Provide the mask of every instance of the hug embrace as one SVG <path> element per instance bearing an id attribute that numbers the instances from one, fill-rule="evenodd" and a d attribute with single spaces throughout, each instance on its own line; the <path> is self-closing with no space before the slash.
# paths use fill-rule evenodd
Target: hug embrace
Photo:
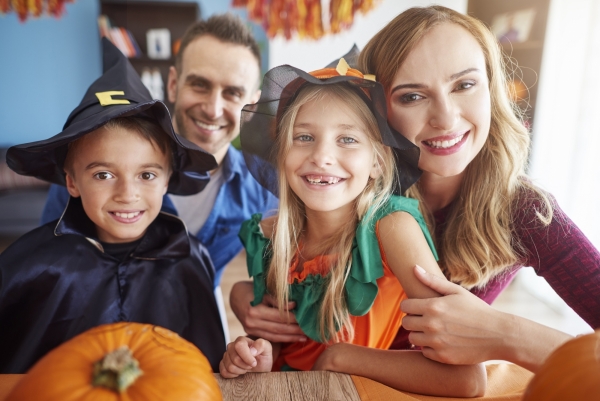
<path id="1" fill-rule="evenodd" d="M 600 327 L 600 254 L 560 209 L 552 197 L 529 180 L 525 171 L 531 138 L 508 94 L 503 58 L 495 38 L 480 21 L 440 6 L 406 10 L 380 31 L 361 52 L 357 70 L 298 72 L 295 80 L 286 79 L 292 67 L 278 67 L 270 71 L 263 82 L 264 94 L 256 105 L 245 108 L 246 115 L 255 110 L 259 116 L 245 116 L 242 121 L 242 148 L 248 160 L 262 166 L 252 171 L 258 181 L 281 196 L 278 216 L 247 223 L 241 233 L 248 253 L 248 268 L 255 281 L 237 283 L 231 294 L 232 308 L 250 336 L 230 344 L 221 364 L 221 373 L 228 378 L 249 371 L 277 369 L 325 369 L 365 376 L 403 390 L 427 394 L 471 396 L 481 394 L 486 382 L 479 363 L 493 359 L 509 360 L 535 372 L 554 349 L 571 338 L 567 334 L 488 307 L 522 266 L 533 266 L 580 316 L 595 328 Z M 378 124 L 383 112 L 373 89 L 365 90 L 367 75 L 372 73 L 384 92 L 388 127 Z M 410 188 L 411 162 L 405 139 L 420 149 L 418 166 L 424 173 Z M 370 319 L 381 311 L 378 301 L 386 305 L 400 301 L 401 315 Z M 370 298 L 357 286 L 375 277 L 377 295 Z M 396 169 L 393 185 L 385 189 L 386 169 Z M 251 132 L 255 120 L 268 117 L 274 120 Z M 398 193 L 419 200 L 417 214 L 410 211 L 411 201 Z M 470 387 L 454 382 L 455 376 L 469 377 Z M 440 258 L 437 265 L 434 248 L 428 245 L 428 228 Z M 391 344 L 385 343 L 396 325 L 402 325 Z M 422 350 L 390 352 L 387 348 L 410 349 L 412 344 Z M 391 282 L 401 288 L 385 293 Z"/>

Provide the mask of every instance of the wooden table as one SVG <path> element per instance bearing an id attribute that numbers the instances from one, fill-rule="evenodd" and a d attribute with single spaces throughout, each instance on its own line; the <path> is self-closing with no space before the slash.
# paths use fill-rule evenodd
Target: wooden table
<path id="1" fill-rule="evenodd" d="M 332 401 L 361 401 L 350 375 L 323 371 L 309 371 L 307 372 L 282 372 L 260 373 L 249 373 L 234 379 L 223 379 L 217 373 L 216 376 L 222 391 L 224 401 L 268 400 L 313 401 L 327 400 Z"/>
<path id="2" fill-rule="evenodd" d="M 224 401 L 266 400 L 291 401 L 319 401 L 323 400 L 332 401 L 361 401 L 350 375 L 323 371 L 315 372 L 283 372 L 261 373 L 250 373 L 234 379 L 222 379 L 219 374 L 215 375 L 221 388 Z M 6 396 L 24 375 L 0 375 L 0 401 L 4 400 Z"/>

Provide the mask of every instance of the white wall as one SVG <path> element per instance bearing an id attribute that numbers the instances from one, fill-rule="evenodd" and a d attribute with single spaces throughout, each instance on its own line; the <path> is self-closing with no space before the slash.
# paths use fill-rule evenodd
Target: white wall
<path id="1" fill-rule="evenodd" d="M 600 72 L 600 3 L 596 0 L 551 0 L 537 100 L 533 140 L 533 149 L 530 173 L 536 183 L 553 193 L 562 208 L 596 246 L 600 248 L 600 168 Z"/>
<path id="2" fill-rule="evenodd" d="M 295 40 L 287 41 L 283 38 L 277 38 L 269 41 L 269 68 L 284 64 L 289 64 L 306 71 L 310 71 L 322 68 L 337 58 L 341 57 L 351 48 L 354 43 L 361 49 L 369 40 L 373 36 L 390 21 L 401 12 L 411 7 L 418 6 L 427 6 L 433 4 L 439 4 L 456 10 L 463 13 L 467 11 L 467 0 L 440 0 L 436 2 L 429 0 L 381 0 L 380 4 L 365 15 L 357 13 L 352 28 L 337 35 L 328 35 L 317 41 L 311 40 Z"/>

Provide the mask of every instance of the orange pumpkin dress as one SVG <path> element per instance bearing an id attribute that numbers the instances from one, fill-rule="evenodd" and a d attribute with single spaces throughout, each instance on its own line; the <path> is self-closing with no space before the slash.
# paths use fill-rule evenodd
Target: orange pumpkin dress
<path id="1" fill-rule="evenodd" d="M 367 219 L 363 219 L 358 225 L 352 250 L 352 263 L 345 287 L 346 300 L 355 332 L 352 344 L 382 349 L 388 349 L 395 337 L 404 315 L 400 309 L 400 302 L 407 297 L 404 290 L 389 266 L 378 236 L 378 221 L 389 214 L 400 211 L 409 213 L 417 220 L 434 255 L 437 260 L 437 254 L 416 200 L 398 196 L 392 196 L 387 204 Z M 327 348 L 327 341 L 321 340 L 318 316 L 325 289 L 326 276 L 329 272 L 332 256 L 322 255 L 304 263 L 303 272 L 296 272 L 297 260 L 293 261 L 288 278 L 290 285 L 290 300 L 296 302 L 296 307 L 293 312 L 300 326 L 309 339 L 305 342 L 287 343 L 283 345 L 278 358 L 274 364 L 273 370 L 310 370 L 319 356 Z M 249 274 L 254 280 L 254 297 L 253 306 L 259 304 L 267 292 L 265 279 L 270 260 L 270 240 L 264 237 L 260 229 L 261 214 L 256 214 L 242 225 L 240 236 L 246 248 Z"/>

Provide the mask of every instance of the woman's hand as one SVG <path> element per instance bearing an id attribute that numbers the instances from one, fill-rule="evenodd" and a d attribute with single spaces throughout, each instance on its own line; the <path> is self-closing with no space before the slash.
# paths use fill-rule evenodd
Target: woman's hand
<path id="1" fill-rule="evenodd" d="M 219 366 L 221 376 L 225 378 L 233 378 L 248 372 L 270 372 L 273 364 L 273 349 L 270 342 L 263 339 L 253 340 L 247 337 L 239 337 L 233 342 L 227 345 L 227 349 Z"/>
<path id="2" fill-rule="evenodd" d="M 402 321 L 403 327 L 410 331 L 409 340 L 412 344 L 422 347 L 423 356 L 436 361 L 451 364 L 474 364 L 490 360 L 498 359 L 510 361 L 534 372 L 554 349 L 572 337 L 566 334 L 523 318 L 498 311 L 462 287 L 423 271 L 418 266 L 413 271 L 420 281 L 443 296 L 438 298 L 420 299 L 409 299 L 401 302 L 401 309 L 408 314 Z"/>
<path id="3" fill-rule="evenodd" d="M 266 339 L 272 342 L 289 342 L 306 341 L 306 337 L 296 322 L 293 314 L 289 315 L 290 321 L 280 314 L 272 297 L 266 294 L 261 304 L 253 307 L 250 303 L 253 299 L 253 285 L 251 281 L 237 282 L 232 288 L 230 295 L 230 304 L 234 313 L 244 328 L 245 332 L 249 335 Z M 295 306 L 294 302 L 288 303 L 288 310 L 292 310 Z"/>

